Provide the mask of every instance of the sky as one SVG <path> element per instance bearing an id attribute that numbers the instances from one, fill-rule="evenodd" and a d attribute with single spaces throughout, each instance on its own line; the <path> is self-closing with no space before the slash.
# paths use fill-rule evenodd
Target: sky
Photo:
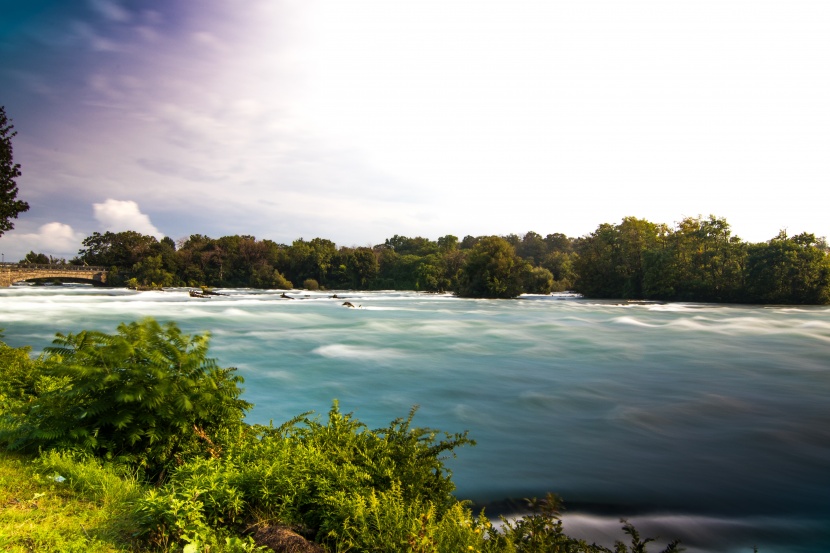
<path id="1" fill-rule="evenodd" d="M 0 101 L 15 128 L 14 161 L 21 165 L 17 196 L 31 206 L 0 239 L 4 260 L 15 261 L 31 250 L 71 259 L 92 232 L 132 230 L 177 240 L 195 233 L 215 237 L 241 233 L 288 244 L 299 238 L 327 237 L 339 246 L 373 246 L 396 234 L 421 237 L 562 233 L 576 238 L 629 215 L 672 226 L 686 217 L 716 215 L 730 222 L 733 234 L 753 243 L 768 240 L 782 231 L 830 236 L 830 9 L 830 2 L 801 0 L 510 0 L 200 0 L 0 0 Z"/>

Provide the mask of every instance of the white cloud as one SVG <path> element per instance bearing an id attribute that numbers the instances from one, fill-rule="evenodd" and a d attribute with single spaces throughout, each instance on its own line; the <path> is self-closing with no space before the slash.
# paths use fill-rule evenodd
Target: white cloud
<path id="1" fill-rule="evenodd" d="M 152 223 L 147 215 L 141 212 L 137 203 L 133 201 L 127 201 L 108 199 L 103 203 L 97 203 L 93 204 L 95 218 L 103 226 L 106 231 L 118 232 L 130 230 L 144 234 L 154 236 L 160 240 L 165 235 L 159 231 Z"/>
<path id="2" fill-rule="evenodd" d="M 37 253 L 43 253 L 52 257 L 69 259 L 76 256 L 82 241 L 85 237 L 82 233 L 74 231 L 71 226 L 58 222 L 51 222 L 41 226 L 37 232 L 18 234 L 12 233 L 2 236 L 2 248 L 5 261 L 19 261 L 30 251 Z"/>

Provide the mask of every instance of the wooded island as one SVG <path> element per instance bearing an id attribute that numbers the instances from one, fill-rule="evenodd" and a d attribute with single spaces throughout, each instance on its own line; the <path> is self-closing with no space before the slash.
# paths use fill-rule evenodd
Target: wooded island
<path id="1" fill-rule="evenodd" d="M 108 283 L 113 286 L 150 287 L 187 286 L 378 290 L 385 289 L 452 292 L 464 297 L 511 298 L 524 293 L 542 294 L 571 290 L 592 298 L 775 304 L 827 304 L 830 300 L 830 261 L 826 240 L 805 232 L 791 237 L 784 231 L 764 243 L 748 243 L 733 235 L 725 219 L 713 216 L 684 219 L 674 228 L 629 216 L 616 225 L 603 223 L 591 234 L 575 239 L 559 233 L 472 237 L 442 236 L 436 240 L 396 235 L 373 247 L 339 247 L 327 238 L 297 239 L 290 246 L 242 234 L 214 239 L 197 233 L 177 242 L 167 237 L 160 239 L 132 231 L 95 233 L 84 240 L 82 250 L 68 263 L 103 266 L 109 269 Z M 47 255 L 30 252 L 22 262 L 45 263 L 52 261 Z"/>

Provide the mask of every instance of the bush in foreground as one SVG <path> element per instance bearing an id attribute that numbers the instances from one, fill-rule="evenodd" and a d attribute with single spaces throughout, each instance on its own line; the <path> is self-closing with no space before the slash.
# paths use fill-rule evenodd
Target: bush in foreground
<path id="1" fill-rule="evenodd" d="M 138 322 L 119 325 L 116 334 L 111 335 L 96 331 L 82 331 L 77 334 L 58 335 L 43 357 L 30 366 L 31 375 L 22 380 L 23 388 L 17 392 L 0 428 L 0 440 L 13 450 L 64 449 L 84 451 L 99 457 L 128 463 L 156 475 L 182 458 L 203 451 L 221 429 L 240 425 L 249 404 L 239 398 L 241 377 L 234 375 L 235 369 L 221 368 L 207 356 L 210 335 L 187 336 L 173 323 L 161 325 L 151 318 Z M 11 375 L 2 380 L 14 381 Z"/>

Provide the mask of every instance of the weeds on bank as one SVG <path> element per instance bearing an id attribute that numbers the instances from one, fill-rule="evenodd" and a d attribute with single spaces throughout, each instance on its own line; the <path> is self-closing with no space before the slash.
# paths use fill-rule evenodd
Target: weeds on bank
<path id="1" fill-rule="evenodd" d="M 32 464 L 31 459 L 7 453 L 0 453 L 0 550 L 7 552 L 73 552 L 110 553 L 142 550 L 131 543 L 130 537 L 136 530 L 129 517 L 130 502 L 142 492 L 134 479 L 104 467 L 94 460 L 83 461 L 55 453 L 48 454 Z"/>

